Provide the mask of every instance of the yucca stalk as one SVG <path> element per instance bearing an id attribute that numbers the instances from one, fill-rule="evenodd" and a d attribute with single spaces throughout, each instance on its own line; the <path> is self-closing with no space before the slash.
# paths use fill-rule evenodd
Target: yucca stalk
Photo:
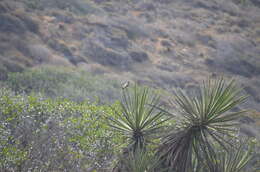
<path id="1" fill-rule="evenodd" d="M 235 132 L 235 125 L 237 120 L 244 111 L 232 112 L 231 110 L 242 102 L 247 98 L 244 96 L 240 96 L 242 90 L 236 86 L 234 80 L 227 82 L 222 78 L 215 80 L 207 80 L 200 89 L 200 91 L 197 96 L 191 97 L 187 96 L 183 91 L 179 90 L 175 92 L 175 98 L 173 102 L 176 111 L 181 117 L 180 128 L 172 131 L 164 138 L 162 143 L 158 150 L 160 157 L 165 161 L 164 166 L 170 167 L 171 171 L 182 172 L 193 171 L 200 168 L 206 164 L 209 169 L 214 168 L 214 164 L 211 160 L 217 157 L 215 146 L 216 144 L 227 151 L 233 145 L 229 142 L 228 138 L 232 137 L 232 132 Z M 194 163 L 192 163 L 194 159 L 198 162 L 196 167 L 194 167 Z M 176 118 L 176 115 L 171 113 L 172 116 Z"/>
<path id="2" fill-rule="evenodd" d="M 138 148 L 145 149 L 147 143 L 151 142 L 154 137 L 158 135 L 158 131 L 162 130 L 163 124 L 167 119 L 165 119 L 164 112 L 158 110 L 155 106 L 159 106 L 159 96 L 155 94 L 150 94 L 149 89 L 147 88 L 140 88 L 136 84 L 133 89 L 129 90 L 129 88 L 123 90 L 123 97 L 121 103 L 120 102 L 122 112 L 114 109 L 116 116 L 110 119 L 110 126 L 117 131 L 123 134 L 128 140 L 128 150 L 134 151 Z M 154 106 L 148 106 L 152 104 Z"/>

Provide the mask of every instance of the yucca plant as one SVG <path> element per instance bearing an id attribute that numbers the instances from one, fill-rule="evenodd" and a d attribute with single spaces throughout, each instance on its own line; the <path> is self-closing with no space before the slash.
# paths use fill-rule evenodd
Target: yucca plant
<path id="1" fill-rule="evenodd" d="M 169 167 L 170 171 L 179 172 L 197 171 L 202 168 L 207 168 L 210 172 L 210 169 L 214 169 L 215 165 L 212 160 L 217 158 L 217 153 L 215 147 L 220 147 L 227 152 L 233 145 L 229 141 L 233 136 L 232 134 L 235 130 L 236 121 L 244 111 L 238 111 L 236 112 L 230 111 L 235 107 L 244 101 L 246 97 L 241 95 L 241 89 L 236 86 L 234 80 L 227 82 L 222 78 L 215 80 L 209 80 L 203 83 L 198 94 L 193 97 L 187 96 L 184 91 L 179 90 L 175 92 L 175 98 L 172 103 L 177 113 L 168 113 L 173 117 L 179 116 L 181 119 L 177 130 L 176 128 L 163 139 L 162 143 L 158 149 L 158 153 L 160 157 L 164 162 L 163 166 Z"/>
<path id="2" fill-rule="evenodd" d="M 254 168 L 251 163 L 249 168 L 249 164 L 253 158 L 253 153 L 255 149 L 255 144 L 252 140 L 248 141 L 239 141 L 238 139 L 234 139 L 232 142 L 234 146 L 228 152 L 222 150 L 224 149 L 220 149 L 221 147 L 216 148 L 216 155 L 215 159 L 211 159 L 211 161 L 213 165 L 212 166 L 208 166 L 208 164 L 205 164 L 199 168 L 192 169 L 196 172 L 209 172 L 207 171 L 214 172 L 253 172 L 253 168 Z M 192 163 L 195 167 L 197 166 L 199 162 L 197 160 Z"/>
<path id="3" fill-rule="evenodd" d="M 211 160 L 214 164 L 213 169 L 210 169 L 210 171 L 219 172 L 244 172 L 246 167 L 252 158 L 252 146 L 247 147 L 242 144 L 240 144 L 238 148 L 233 148 L 228 152 L 219 153 L 217 156 L 217 159 L 213 159 Z M 246 145 L 251 144 L 249 143 L 243 143 Z"/>
<path id="4" fill-rule="evenodd" d="M 121 161 L 124 165 L 124 172 L 155 172 L 157 167 L 159 166 L 160 162 L 159 158 L 152 153 L 149 152 L 141 149 L 137 149 L 135 152 L 131 152 L 128 157 L 121 157 Z M 163 172 L 167 170 L 160 169 L 160 172 Z"/>
<path id="5" fill-rule="evenodd" d="M 134 88 L 129 90 L 129 88 L 123 89 L 123 93 L 122 100 L 120 104 L 122 111 L 114 110 L 116 115 L 115 117 L 110 119 L 110 126 L 117 131 L 121 133 L 127 138 L 128 142 L 128 146 L 127 146 L 129 150 L 134 151 L 138 148 L 145 149 L 146 145 L 154 139 L 157 135 L 158 137 L 158 132 L 162 129 L 163 123 L 167 120 L 164 115 L 164 112 L 158 110 L 156 107 L 159 106 L 159 96 L 156 94 L 151 94 L 148 88 L 139 87 L 135 84 Z"/>

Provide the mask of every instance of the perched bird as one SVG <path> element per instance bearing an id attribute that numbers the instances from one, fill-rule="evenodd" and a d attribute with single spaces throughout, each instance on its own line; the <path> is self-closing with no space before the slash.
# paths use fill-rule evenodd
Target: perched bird
<path id="1" fill-rule="evenodd" d="M 128 81 L 127 81 L 122 84 L 122 89 L 125 89 L 129 86 L 130 82 Z"/>

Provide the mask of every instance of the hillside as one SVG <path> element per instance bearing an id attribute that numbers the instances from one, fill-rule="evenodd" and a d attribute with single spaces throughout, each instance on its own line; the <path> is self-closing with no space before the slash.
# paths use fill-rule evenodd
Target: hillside
<path id="1" fill-rule="evenodd" d="M 0 171 L 45 171 L 100 172 L 121 171 L 128 172 L 159 171 L 164 170 L 182 172 L 187 171 L 206 172 L 210 171 L 225 172 L 258 172 L 260 165 L 260 9 L 260 0 L 0 0 Z M 185 90 L 187 94 L 177 91 L 173 100 L 173 92 L 181 89 Z M 204 82 L 208 78 L 217 80 L 209 84 Z M 135 87 L 134 83 L 150 87 Z M 246 102 L 243 95 L 248 95 Z M 202 87 L 202 93 L 197 90 Z"/>
<path id="2" fill-rule="evenodd" d="M 222 75 L 228 78 L 233 76 L 243 86 L 246 93 L 250 95 L 249 100 L 241 107 L 260 111 L 260 2 L 256 0 L 241 1 L 237 0 L 136 0 L 129 1 L 123 0 L 6 0 L 0 0 L 0 80 L 7 81 L 9 72 L 22 72 L 29 69 L 36 70 L 40 67 L 48 66 L 66 68 L 76 71 L 85 71 L 95 76 L 99 76 L 108 80 L 114 80 L 120 83 L 127 80 L 166 90 L 171 93 L 176 87 L 188 90 L 196 90 L 200 82 L 208 77 L 216 77 Z M 251 118 L 246 117 L 240 121 L 243 123 L 251 123 L 259 127 L 259 115 L 256 111 Z M 255 135 L 259 131 L 247 126 L 244 131 L 249 135 Z"/>

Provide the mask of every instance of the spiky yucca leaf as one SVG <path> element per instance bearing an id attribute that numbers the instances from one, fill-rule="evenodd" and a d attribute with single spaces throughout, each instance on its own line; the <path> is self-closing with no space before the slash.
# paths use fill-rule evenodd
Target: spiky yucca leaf
<path id="1" fill-rule="evenodd" d="M 171 167 L 172 171 L 180 172 L 193 171 L 194 167 L 191 161 L 196 157 L 198 164 L 196 168 L 200 168 L 206 163 L 211 169 L 214 165 L 211 159 L 216 159 L 216 152 L 214 148 L 215 143 L 219 145 L 226 150 L 229 150 L 228 146 L 232 146 L 226 138 L 233 136 L 229 134 L 236 128 L 234 128 L 237 118 L 245 111 L 233 112 L 229 111 L 245 100 L 246 96 L 240 96 L 241 89 L 236 86 L 234 80 L 227 82 L 222 78 L 215 80 L 209 80 L 203 84 L 198 95 L 193 97 L 188 96 L 181 90 L 175 92 L 175 97 L 173 104 L 176 108 L 177 112 L 181 115 L 182 119 L 181 128 L 172 132 L 165 137 L 162 144 L 159 148 L 158 153 L 160 154 L 161 158 L 165 160 L 165 165 Z"/>
<path id="2" fill-rule="evenodd" d="M 162 124 L 167 120 L 164 116 L 164 112 L 159 111 L 155 106 L 159 106 L 159 97 L 155 94 L 150 94 L 148 88 L 140 88 L 135 85 L 133 89 L 129 91 L 128 88 L 123 90 L 123 98 L 121 104 L 122 113 L 116 110 L 115 109 L 116 117 L 110 119 L 110 126 L 121 133 L 128 138 L 129 142 L 128 149 L 135 150 L 138 148 L 144 148 L 147 143 L 158 133 L 162 127 Z M 152 104 L 154 106 L 148 106 Z"/>
<path id="3" fill-rule="evenodd" d="M 197 159 L 192 163 L 194 163 L 194 167 L 193 171 L 198 172 L 209 172 L 207 171 L 214 172 L 245 172 L 248 165 L 251 159 L 253 158 L 252 151 L 253 146 L 247 142 L 248 143 L 241 144 L 236 148 L 237 147 L 231 148 L 229 152 L 219 150 L 217 153 L 216 159 L 211 159 L 211 161 L 213 165 L 211 166 L 206 166 L 209 164 L 203 164 L 205 165 L 198 168 L 198 163 Z M 250 172 L 251 172 L 253 168 L 250 168 L 246 171 L 250 170 Z"/>
<path id="4" fill-rule="evenodd" d="M 225 152 L 218 152 L 216 159 L 212 159 L 213 165 L 214 163 L 212 170 L 209 166 L 210 171 L 215 172 L 240 172 L 245 171 L 245 168 L 253 157 L 252 154 L 254 143 L 250 142 L 243 142 L 239 143 L 238 147 L 234 146 L 234 147 L 229 150 L 231 151 Z"/>
<path id="5" fill-rule="evenodd" d="M 121 157 L 121 159 L 123 166 L 124 169 L 122 170 L 125 172 L 156 172 L 157 170 L 156 168 L 159 166 L 160 162 L 159 158 L 152 153 L 149 153 L 149 152 L 142 149 L 137 149 L 137 151 L 133 152 L 132 152 L 126 157 Z M 160 169 L 160 172 L 163 172 L 167 170 Z"/>

